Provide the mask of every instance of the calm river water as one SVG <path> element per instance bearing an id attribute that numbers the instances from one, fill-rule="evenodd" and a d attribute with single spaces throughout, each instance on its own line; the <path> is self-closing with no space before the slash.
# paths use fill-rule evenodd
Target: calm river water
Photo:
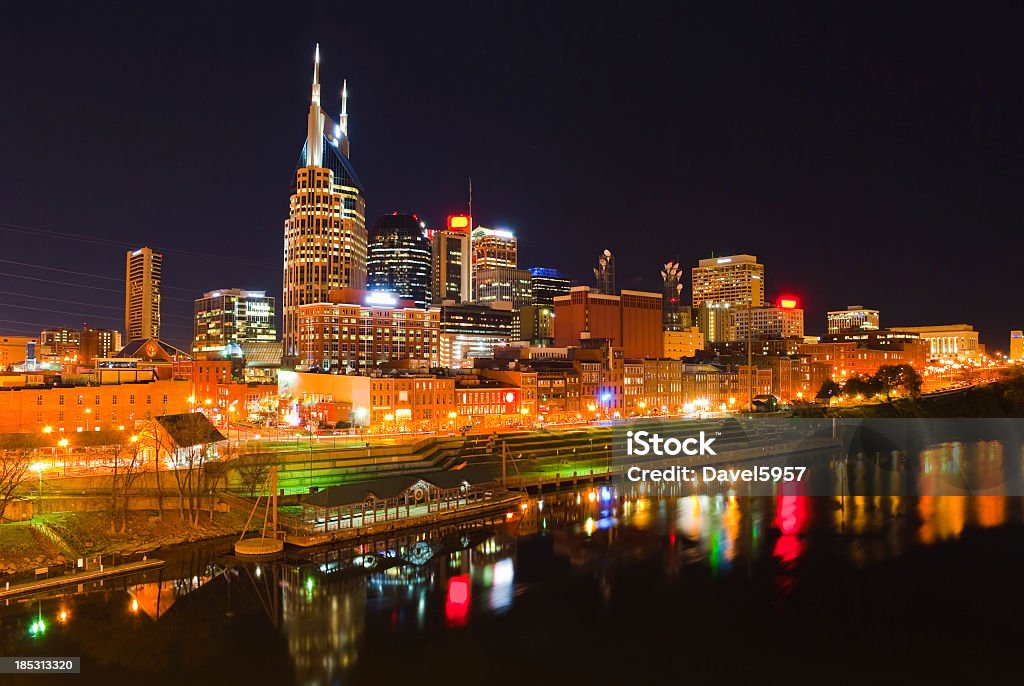
<path id="1" fill-rule="evenodd" d="M 808 497 L 782 490 L 775 497 L 746 497 L 725 493 L 642 495 L 599 486 L 533 499 L 525 510 L 457 529 L 434 530 L 360 549 L 309 550 L 272 563 L 239 562 L 223 543 L 174 552 L 162 571 L 57 595 L 0 606 L 0 654 L 82 656 L 82 675 L 21 677 L 21 683 L 172 684 L 400 684 L 753 683 L 974 682 L 1019 670 L 1024 611 L 1024 501 L 1004 496 L 880 496 Z M 1001 470 L 1007 461 L 998 442 L 935 445 L 915 458 L 934 475 L 954 464 Z M 863 463 L 850 472 L 868 480 L 887 474 Z M 826 476 L 836 468 L 825 461 L 818 470 Z"/>

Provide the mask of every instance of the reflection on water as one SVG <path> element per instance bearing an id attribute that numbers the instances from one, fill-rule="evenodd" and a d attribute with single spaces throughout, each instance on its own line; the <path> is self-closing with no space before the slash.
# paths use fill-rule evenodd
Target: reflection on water
<path id="1" fill-rule="evenodd" d="M 873 484 L 872 493 L 901 482 L 905 471 L 875 468 L 870 461 L 823 463 L 821 476 L 837 484 L 835 498 L 802 496 L 798 486 L 780 486 L 775 497 L 743 497 L 731 492 L 650 496 L 601 485 L 532 499 L 525 508 L 488 522 L 422 532 L 354 547 L 291 552 L 285 561 L 254 563 L 214 553 L 156 573 L 49 598 L 9 603 L 4 609 L 0 648 L 6 654 L 83 654 L 84 662 L 111 684 L 128 675 L 147 674 L 151 683 L 169 683 L 259 657 L 251 677 L 283 684 L 364 683 L 379 663 L 367 664 L 365 655 L 387 656 L 392 645 L 458 631 L 479 621 L 493 625 L 515 615 L 517 624 L 544 623 L 552 608 L 539 608 L 529 599 L 554 587 L 592 588 L 597 604 L 613 607 L 617 595 L 640 592 L 622 572 L 632 565 L 654 562 L 666 583 L 679 584 L 683 594 L 706 573 L 712 584 L 744 577 L 750 585 L 766 579 L 774 602 L 785 602 L 807 577 L 804 565 L 810 555 L 838 558 L 856 570 L 900 557 L 910 550 L 958 538 L 970 527 L 989 528 L 1020 521 L 1019 499 L 1000 496 L 940 496 L 943 484 L 994 480 L 1005 468 L 1001 446 L 995 442 L 938 445 L 917 455 L 926 478 L 920 495 L 849 495 L 842 482 Z M 140 661 L 122 658 L 116 650 L 101 655 L 89 635 L 101 628 L 152 659 Z M 182 632 L 198 632 L 203 647 L 177 648 Z"/>

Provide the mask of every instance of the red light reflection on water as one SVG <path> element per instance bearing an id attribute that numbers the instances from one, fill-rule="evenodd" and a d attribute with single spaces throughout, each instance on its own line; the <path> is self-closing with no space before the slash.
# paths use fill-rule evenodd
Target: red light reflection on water
<path id="1" fill-rule="evenodd" d="M 454 627 L 466 625 L 470 603 L 470 578 L 467 573 L 449 578 L 445 610 L 448 625 Z"/>
<path id="2" fill-rule="evenodd" d="M 808 505 L 806 496 L 781 495 L 777 498 L 774 524 L 783 535 L 776 542 L 772 554 L 782 563 L 788 566 L 793 564 L 800 556 L 805 548 L 804 543 L 799 537 L 806 527 L 808 519 Z"/>

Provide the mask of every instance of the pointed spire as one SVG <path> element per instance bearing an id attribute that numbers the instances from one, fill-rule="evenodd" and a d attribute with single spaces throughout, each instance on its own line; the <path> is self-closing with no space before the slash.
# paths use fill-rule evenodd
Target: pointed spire
<path id="1" fill-rule="evenodd" d="M 320 93 L 319 74 L 320 56 L 319 45 L 317 42 L 315 53 L 315 61 L 312 88 L 312 95 L 311 102 L 320 105 Z"/>
<path id="2" fill-rule="evenodd" d="M 319 74 L 320 57 L 319 52 L 319 44 L 316 44 L 315 61 L 312 89 L 311 103 L 308 116 L 307 125 L 306 166 L 322 166 L 323 146 L 323 136 L 324 116 L 321 109 Z"/>
<path id="3" fill-rule="evenodd" d="M 340 131 L 347 137 L 348 135 L 348 121 L 347 102 L 348 98 L 347 83 L 347 78 L 343 82 L 343 87 L 341 95 L 341 110 L 339 120 Z"/>

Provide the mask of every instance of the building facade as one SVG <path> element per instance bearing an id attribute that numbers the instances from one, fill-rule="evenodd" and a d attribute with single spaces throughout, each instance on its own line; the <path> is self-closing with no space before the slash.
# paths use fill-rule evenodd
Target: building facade
<path id="1" fill-rule="evenodd" d="M 917 334 L 928 346 L 930 360 L 962 361 L 978 358 L 983 352 L 978 333 L 972 326 L 967 324 L 954 324 L 952 325 L 898 327 L 897 331 Z"/>
<path id="2" fill-rule="evenodd" d="M 704 349 L 704 337 L 698 327 L 690 327 L 684 330 L 668 330 L 663 332 L 663 356 L 668 359 L 677 360 L 693 356 L 700 350 Z"/>
<path id="3" fill-rule="evenodd" d="M 478 227 L 471 232 L 471 262 L 473 299 L 477 300 L 477 275 L 480 270 L 487 270 L 497 268 L 509 268 L 516 269 L 518 265 L 518 252 L 517 241 L 513 233 L 507 230 Z"/>
<path id="4" fill-rule="evenodd" d="M 493 267 L 495 268 L 477 269 L 476 274 L 477 293 L 476 302 L 483 304 L 498 302 L 509 302 L 513 309 L 517 310 L 523 306 L 533 304 L 532 278 L 529 271 L 510 267 Z"/>
<path id="5" fill-rule="evenodd" d="M 122 348 L 122 341 L 120 332 L 114 330 L 85 327 L 80 336 L 79 353 L 78 360 L 81 365 L 92 365 L 97 358 L 110 358 Z"/>
<path id="6" fill-rule="evenodd" d="M 416 361 L 427 367 L 440 366 L 440 310 L 416 308 L 412 302 L 385 293 L 352 289 L 339 289 L 331 292 L 329 302 L 304 305 L 299 309 L 299 365 L 307 369 L 316 368 L 331 372 L 364 373 L 385 364 L 410 360 Z"/>
<path id="7" fill-rule="evenodd" d="M 856 341 L 824 342 L 798 345 L 798 351 L 801 356 L 806 356 L 811 366 L 811 386 L 817 391 L 823 382 L 829 379 L 840 382 L 853 377 L 873 375 L 882 365 L 910 364 L 920 371 L 926 365 L 929 353 L 929 345 L 921 340 L 909 338 L 902 340 L 895 340 L 886 345 L 870 345 Z"/>
<path id="8" fill-rule="evenodd" d="M 69 386 L 25 387 L 0 393 L 0 433 L 40 433 L 48 425 L 54 434 L 115 430 L 134 429 L 138 423 L 165 414 L 178 414 L 190 411 L 191 382 L 183 380 L 157 380 L 149 382 L 113 384 L 94 386 Z"/>
<path id="9" fill-rule="evenodd" d="M 798 338 L 804 337 L 804 312 L 800 307 L 770 306 L 750 308 L 744 307 L 732 307 L 728 309 L 729 323 L 728 341 L 745 341 L 749 338 L 760 339 Z"/>
<path id="10" fill-rule="evenodd" d="M 432 262 L 432 294 L 435 305 L 447 300 L 459 303 L 468 303 L 472 300 L 470 261 L 470 236 L 466 229 L 452 228 L 452 222 L 463 224 L 457 217 L 448 217 L 449 229 L 434 231 L 431 240 Z M 469 218 L 461 216 L 468 228 Z"/>
<path id="11" fill-rule="evenodd" d="M 534 304 L 545 306 L 553 308 L 555 298 L 561 296 L 570 294 L 571 280 L 556 269 L 544 267 L 531 267 L 527 269 L 531 276 L 533 299 Z"/>
<path id="12" fill-rule="evenodd" d="M 508 303 L 495 303 L 491 306 L 466 304 L 444 303 L 440 311 L 441 345 L 441 367 L 453 368 L 471 367 L 474 359 L 494 357 L 495 347 L 505 346 L 515 338 L 517 317 Z"/>
<path id="13" fill-rule="evenodd" d="M 692 304 L 695 309 L 706 303 L 717 304 L 727 304 L 733 307 L 739 306 L 758 307 L 764 305 L 764 266 L 758 263 L 756 256 L 743 254 L 730 256 L 700 260 L 697 267 L 692 268 Z"/>
<path id="14" fill-rule="evenodd" d="M 192 352 L 194 356 L 220 355 L 229 344 L 260 341 L 272 342 L 277 339 L 275 304 L 275 299 L 266 295 L 265 291 L 251 291 L 240 289 L 223 289 L 204 293 L 203 297 L 196 300 L 194 306 L 194 330 Z"/>
<path id="15" fill-rule="evenodd" d="M 831 311 L 827 312 L 827 328 L 829 334 L 837 334 L 861 331 L 878 330 L 880 326 L 879 310 L 866 308 L 860 305 L 850 305 L 845 310 Z"/>
<path id="16" fill-rule="evenodd" d="M 15 364 L 28 361 L 28 352 L 29 344 L 38 344 L 38 338 L 33 336 L 2 336 L 0 339 L 0 372 Z"/>
<path id="17" fill-rule="evenodd" d="M 403 299 L 412 300 L 416 307 L 425 308 L 433 301 L 433 295 L 431 242 L 427 237 L 424 225 L 416 215 L 392 213 L 379 218 L 370 233 L 367 268 L 368 290 L 394 293 Z"/>
<path id="18" fill-rule="evenodd" d="M 580 346 L 585 340 L 606 340 L 623 349 L 626 356 L 631 358 L 662 357 L 662 295 L 657 293 L 625 290 L 619 295 L 600 294 L 585 286 L 571 288 L 570 295 L 555 297 L 555 347 Z"/>
<path id="19" fill-rule="evenodd" d="M 147 338 L 160 338 L 161 308 L 162 254 L 147 247 L 126 253 L 125 316 L 125 334 L 127 341 Z"/>

